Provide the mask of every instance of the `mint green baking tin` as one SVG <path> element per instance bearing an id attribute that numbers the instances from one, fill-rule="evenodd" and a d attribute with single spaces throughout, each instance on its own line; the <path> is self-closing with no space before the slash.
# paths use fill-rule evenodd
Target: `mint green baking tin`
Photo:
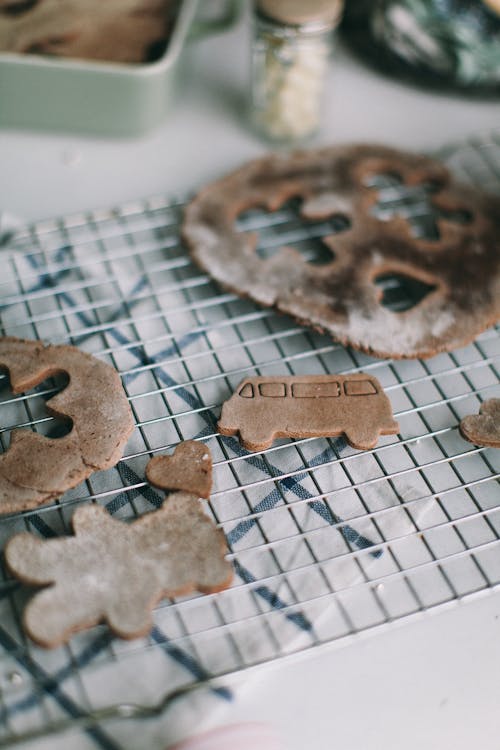
<path id="1" fill-rule="evenodd" d="M 27 55 L 0 53 L 0 127 L 15 127 L 77 132 L 97 135 L 130 136 L 145 133 L 161 123 L 170 109 L 181 55 L 188 39 L 219 30 L 231 24 L 237 13 L 237 1 L 225 2 L 222 17 L 208 21 L 195 20 L 200 0 L 182 0 L 165 54 L 154 63 L 130 64 L 106 63 Z"/>

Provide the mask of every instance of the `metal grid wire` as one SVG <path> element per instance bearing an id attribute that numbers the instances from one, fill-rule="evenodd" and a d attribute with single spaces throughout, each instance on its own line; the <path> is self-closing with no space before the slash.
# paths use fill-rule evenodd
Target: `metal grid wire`
<path id="1" fill-rule="evenodd" d="M 204 440 L 214 458 L 214 491 L 206 509 L 226 533 L 236 576 L 231 589 L 215 595 L 193 596 L 162 602 L 155 612 L 155 627 L 148 638 L 126 643 L 112 637 L 103 625 L 75 636 L 68 645 L 48 653 L 28 642 L 19 623 L 28 592 L 4 572 L 0 584 L 0 710 L 3 742 L 8 745 L 19 732 L 50 730 L 69 721 L 85 727 L 89 741 L 98 747 L 128 748 L 126 731 L 110 731 L 96 719 L 142 714 L 128 705 L 136 698 L 130 674 L 148 673 L 149 693 L 139 701 L 153 707 L 169 689 L 224 675 L 289 654 L 310 649 L 497 587 L 500 583 L 499 451 L 475 447 L 461 439 L 457 423 L 486 399 L 499 394 L 500 337 L 498 329 L 490 329 L 465 348 L 424 361 L 374 360 L 221 290 L 192 264 L 177 239 L 183 204 L 158 198 L 120 208 L 40 223 L 18 233 L 1 259 L 0 316 L 2 334 L 74 344 L 112 363 L 121 374 L 138 426 L 117 468 L 97 474 L 53 504 L 0 520 L 1 543 L 24 528 L 46 537 L 70 532 L 71 514 L 80 503 L 99 502 L 118 518 L 128 519 L 159 506 L 163 497 L 144 483 L 144 468 L 151 455 L 168 452 L 182 439 Z M 244 376 L 259 374 L 347 373 L 361 370 L 376 374 L 391 400 L 401 434 L 382 438 L 374 450 L 359 453 L 340 439 L 281 440 L 264 452 L 248 455 L 234 438 L 220 438 L 215 429 L 220 406 Z M 322 235 L 343 229 L 328 222 L 303 224 L 292 202 L 273 214 L 251 211 L 240 218 L 241 231 L 259 231 L 259 252 L 268 255 L 284 243 L 296 246 L 314 263 L 323 260 Z M 5 376 L 0 383 L 0 443 L 5 451 L 10 430 L 18 425 L 58 435 L 62 426 L 46 414 L 44 403 L 61 385 L 51 379 L 29 393 L 13 398 Z M 446 150 L 445 158 L 459 176 L 496 191 L 500 190 L 500 138 L 493 136 Z M 425 197 L 390 181 L 377 183 L 382 214 L 404 213 L 416 229 L 429 232 L 429 204 Z M 404 308 L 404 289 L 385 279 L 384 294 L 396 310 Z M 93 714 L 112 702 L 118 705 L 107 714 Z M 225 687 L 212 688 L 221 699 L 228 697 Z"/>

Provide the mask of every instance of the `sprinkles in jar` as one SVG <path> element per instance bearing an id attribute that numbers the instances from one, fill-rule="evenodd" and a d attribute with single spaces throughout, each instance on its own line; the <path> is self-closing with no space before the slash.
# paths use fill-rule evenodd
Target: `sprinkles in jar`
<path id="1" fill-rule="evenodd" d="M 258 0 L 256 7 L 252 67 L 252 102 L 254 123 L 261 133 L 272 140 L 292 143 L 302 141 L 313 135 L 320 126 L 322 96 L 326 72 L 333 39 L 333 31 L 340 21 L 343 8 L 343 0 Z"/>

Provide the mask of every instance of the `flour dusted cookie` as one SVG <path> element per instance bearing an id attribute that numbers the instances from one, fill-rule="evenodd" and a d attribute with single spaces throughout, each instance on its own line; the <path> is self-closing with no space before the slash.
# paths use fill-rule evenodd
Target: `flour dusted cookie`
<path id="1" fill-rule="evenodd" d="M 212 462 L 210 453 L 203 443 L 190 440 L 181 443 L 176 447 L 173 456 L 158 456 L 151 459 L 146 468 L 146 477 L 149 483 L 162 489 L 175 490 L 180 490 L 208 499 L 210 495 L 212 480 Z"/>
<path id="2" fill-rule="evenodd" d="M 51 439 L 26 429 L 12 431 L 9 449 L 0 456 L 0 513 L 8 513 L 32 508 L 56 498 L 88 477 L 95 471 L 107 469 L 117 463 L 134 426 L 132 413 L 118 374 L 111 366 L 72 346 L 44 346 L 42 342 L 0 337 L 0 368 L 9 371 L 12 390 L 15 394 L 28 390 L 52 375 L 63 372 L 69 374 L 69 383 L 65 389 L 47 401 L 47 409 L 51 414 L 71 420 L 73 429 L 61 439 Z"/>
<path id="3" fill-rule="evenodd" d="M 462 419 L 460 423 L 460 431 L 464 438 L 476 445 L 498 448 L 500 448 L 500 398 L 492 398 L 482 403 L 478 415 L 469 415 Z"/>
<path id="4" fill-rule="evenodd" d="M 302 438 L 307 437 L 332 437 L 344 434 L 349 444 L 357 449 L 369 449 L 374 447 L 380 435 L 395 434 L 399 431 L 399 425 L 393 418 L 391 405 L 378 380 L 370 375 L 359 373 L 354 375 L 290 376 L 251 377 L 241 382 L 232 397 L 224 403 L 218 426 L 219 432 L 224 435 L 235 435 L 239 433 L 242 445 L 249 451 L 258 451 L 268 449 L 276 437 Z"/>
<path id="5" fill-rule="evenodd" d="M 152 626 L 151 613 L 156 603 L 163 597 L 185 594 L 195 589 L 205 593 L 218 591 L 228 586 L 232 578 L 232 567 L 224 558 L 226 547 L 224 535 L 203 512 L 196 496 L 178 492 L 170 496 L 160 510 L 147 514 L 130 524 L 114 519 L 99 505 L 89 505 L 78 508 L 73 517 L 74 537 L 44 540 L 27 533 L 16 535 L 6 545 L 5 558 L 9 571 L 24 583 L 47 587 L 35 595 L 25 609 L 23 620 L 28 635 L 41 646 L 51 648 L 66 642 L 74 632 L 91 627 L 104 619 L 115 634 L 126 639 L 147 635 Z"/>
<path id="6" fill-rule="evenodd" d="M 267 157 L 254 161 L 203 189 L 186 210 L 183 235 L 195 261 L 224 287 L 267 307 L 272 307 L 346 344 L 378 356 L 425 357 L 466 344 L 500 317 L 500 198 L 455 182 L 444 165 L 433 159 L 380 146 L 362 145 L 321 149 Z M 309 263 L 295 250 L 285 246 L 269 259 L 261 259 L 256 252 L 257 235 L 239 232 L 234 223 L 240 212 L 260 206 L 274 212 L 293 196 L 302 199 L 301 214 L 305 222 L 339 216 L 346 218 L 347 230 L 324 237 L 323 241 L 333 254 L 332 261 L 320 266 Z M 434 240 L 415 237 L 407 220 L 399 215 L 383 222 L 374 212 L 378 192 L 367 184 L 368 179 L 381 174 L 396 174 L 405 186 L 432 185 L 429 199 L 435 210 L 439 237 Z M 406 277 L 433 290 L 411 309 L 395 313 L 383 305 L 376 280 L 391 274 Z M 468 217 L 466 222 L 457 220 L 457 216 Z"/>

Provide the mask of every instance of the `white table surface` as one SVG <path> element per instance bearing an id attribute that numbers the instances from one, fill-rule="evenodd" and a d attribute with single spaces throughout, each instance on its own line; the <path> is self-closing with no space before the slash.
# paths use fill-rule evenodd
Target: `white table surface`
<path id="1" fill-rule="evenodd" d="M 440 748 L 498 750 L 500 739 L 500 595 L 495 594 L 430 617 L 334 648 L 235 678 L 243 686 L 234 706 L 207 719 L 205 727 L 238 721 L 267 721 L 275 727 L 289 750 L 340 750 Z M 187 192 L 243 162 L 268 150 L 248 129 L 244 113 L 248 80 L 248 27 L 245 21 L 229 33 L 199 42 L 187 51 L 183 90 L 168 121 L 152 134 L 130 141 L 0 130 L 0 207 L 29 221 L 113 204 L 158 193 L 177 194 Z M 355 140 L 381 141 L 397 146 L 432 150 L 447 142 L 500 127 L 500 103 L 475 101 L 411 88 L 372 72 L 339 48 L 332 64 L 328 82 L 325 124 L 318 143 L 337 143 Z"/>

